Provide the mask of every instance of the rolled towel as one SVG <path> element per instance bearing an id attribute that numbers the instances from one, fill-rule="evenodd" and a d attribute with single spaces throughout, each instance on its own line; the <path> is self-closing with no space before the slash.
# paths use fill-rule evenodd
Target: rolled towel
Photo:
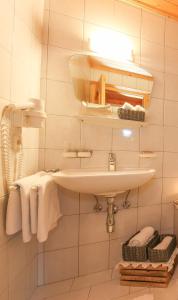
<path id="1" fill-rule="evenodd" d="M 155 231 L 153 227 L 149 226 L 148 226 L 144 228 L 136 235 L 130 240 L 128 246 L 132 247 L 136 246 L 137 247 L 141 247 L 145 245 L 151 240 L 153 236 Z"/>
<path id="2" fill-rule="evenodd" d="M 156 250 L 163 250 L 167 249 L 173 238 L 174 237 L 168 236 L 167 236 L 155 247 L 153 248 Z"/>

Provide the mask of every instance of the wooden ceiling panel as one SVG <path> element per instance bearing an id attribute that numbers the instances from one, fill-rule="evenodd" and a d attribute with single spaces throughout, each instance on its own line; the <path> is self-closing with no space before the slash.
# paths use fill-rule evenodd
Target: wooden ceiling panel
<path id="1" fill-rule="evenodd" d="M 143 7 L 156 11 L 156 12 L 174 19 L 178 20 L 178 0 L 124 0 L 125 2 L 136 5 L 140 7 Z"/>

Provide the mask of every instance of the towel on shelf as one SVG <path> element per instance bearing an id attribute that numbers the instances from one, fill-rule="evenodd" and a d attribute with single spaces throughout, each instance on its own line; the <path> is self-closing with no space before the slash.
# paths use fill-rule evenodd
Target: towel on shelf
<path id="1" fill-rule="evenodd" d="M 7 235 L 11 235 L 15 234 L 21 230 L 22 228 L 22 220 L 21 209 L 20 190 L 15 188 L 10 191 L 10 192 L 7 205 L 6 220 L 6 231 Z"/>
<path id="2" fill-rule="evenodd" d="M 171 242 L 173 238 L 172 236 L 166 236 L 158 245 L 153 248 L 156 250 L 163 250 L 167 249 L 167 248 Z"/>
<path id="3" fill-rule="evenodd" d="M 49 231 L 50 231 L 57 226 L 57 222 L 62 215 L 61 213 L 59 199 L 58 187 L 50 174 L 46 174 L 46 175 L 39 178 L 36 183 L 37 185 L 37 190 L 31 188 L 30 197 L 30 204 L 32 213 L 30 214 L 35 218 L 31 218 L 31 222 L 33 233 L 37 233 L 37 238 L 39 242 L 43 242 L 47 240 Z"/>
<path id="4" fill-rule="evenodd" d="M 153 236 L 155 231 L 153 227 L 149 226 L 148 226 L 144 228 L 136 235 L 130 240 L 128 246 L 133 247 L 141 247 L 145 245 L 151 240 Z"/>

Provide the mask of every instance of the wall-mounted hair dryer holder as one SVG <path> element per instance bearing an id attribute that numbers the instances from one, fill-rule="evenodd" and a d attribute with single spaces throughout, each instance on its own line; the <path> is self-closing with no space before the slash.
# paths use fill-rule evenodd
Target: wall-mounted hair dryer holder
<path id="1" fill-rule="evenodd" d="M 1 123 L 1 132 L 2 146 L 3 166 L 5 174 L 5 180 L 8 187 L 17 179 L 23 176 L 22 174 L 23 154 L 22 127 L 35 128 L 39 128 L 43 127 L 46 118 L 46 114 L 44 111 L 43 102 L 39 99 L 30 99 L 28 103 L 22 106 L 14 104 L 10 104 L 4 107 L 2 114 Z"/>
<path id="2" fill-rule="evenodd" d="M 31 109 L 22 109 L 16 108 L 13 112 L 12 121 L 13 119 L 13 126 L 16 127 L 26 127 L 39 128 L 43 127 L 44 123 L 45 118 L 46 120 L 46 113 L 42 111 L 36 111 L 30 108 Z"/>

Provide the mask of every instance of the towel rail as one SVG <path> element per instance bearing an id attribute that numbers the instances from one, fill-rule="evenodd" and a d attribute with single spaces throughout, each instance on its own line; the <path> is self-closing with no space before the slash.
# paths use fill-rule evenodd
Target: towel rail
<path id="1" fill-rule="evenodd" d="M 54 173 L 59 171 L 61 169 L 50 169 L 48 170 L 44 170 L 44 172 L 49 173 Z M 10 191 L 16 190 L 20 187 L 18 185 L 14 184 L 15 185 L 11 185 L 9 188 Z M 37 190 L 38 188 L 38 186 L 32 186 L 33 191 L 34 190 Z"/>
<path id="2" fill-rule="evenodd" d="M 11 185 L 9 188 L 10 191 L 16 190 L 20 187 L 17 185 Z M 37 192 L 38 186 L 32 186 L 32 190 L 36 190 Z"/>

